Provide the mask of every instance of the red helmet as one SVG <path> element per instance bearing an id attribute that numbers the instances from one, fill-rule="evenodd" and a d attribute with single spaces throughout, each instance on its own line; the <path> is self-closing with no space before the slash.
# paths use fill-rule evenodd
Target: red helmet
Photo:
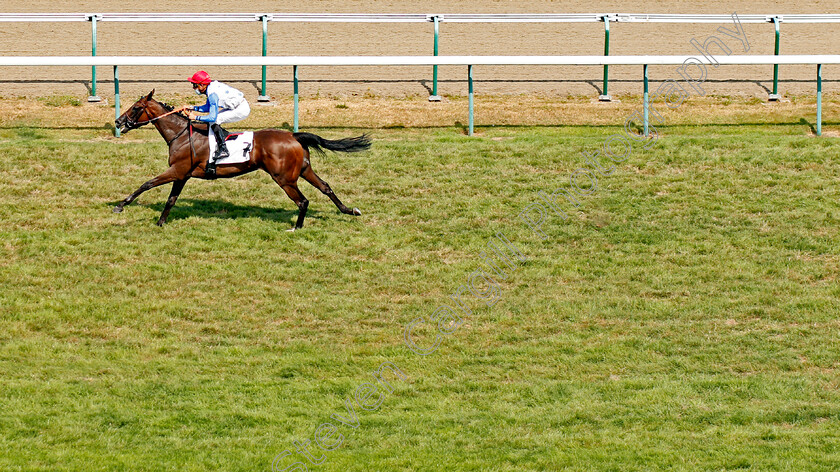
<path id="1" fill-rule="evenodd" d="M 188 79 L 190 83 L 199 84 L 210 84 L 211 79 L 208 73 L 202 70 L 200 70 L 194 74 Z"/>

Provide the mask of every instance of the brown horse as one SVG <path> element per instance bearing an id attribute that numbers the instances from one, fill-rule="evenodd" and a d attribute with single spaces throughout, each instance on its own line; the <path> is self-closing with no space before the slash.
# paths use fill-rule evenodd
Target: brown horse
<path id="1" fill-rule="evenodd" d="M 253 146 L 249 162 L 218 166 L 216 178 L 230 178 L 260 169 L 265 170 L 297 205 L 299 212 L 296 224 L 290 231 L 301 228 L 308 208 L 308 201 L 297 188 L 297 181 L 300 176 L 329 197 L 342 213 L 359 216 L 361 212 L 356 208 L 350 209 L 339 200 L 328 184 L 315 174 L 310 164 L 310 149 L 322 154 L 324 149 L 343 152 L 356 152 L 368 149 L 372 143 L 366 135 L 338 140 L 328 140 L 310 133 L 293 133 L 283 130 L 267 129 L 254 132 Z M 114 212 L 119 213 L 142 193 L 155 187 L 172 182 L 173 187 L 157 225 L 162 226 L 189 178 L 212 179 L 203 172 L 209 157 L 208 133 L 206 124 L 194 124 L 184 115 L 172 112 L 173 108 L 152 98 L 154 89 L 147 96 L 140 99 L 115 121 L 115 126 L 123 133 L 150 123 L 155 126 L 169 147 L 169 168 L 163 173 L 148 181 L 114 208 Z"/>

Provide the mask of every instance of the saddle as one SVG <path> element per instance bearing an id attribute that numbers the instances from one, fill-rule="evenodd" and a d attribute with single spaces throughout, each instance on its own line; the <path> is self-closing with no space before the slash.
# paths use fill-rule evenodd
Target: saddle
<path id="1" fill-rule="evenodd" d="M 246 132 L 226 133 L 225 142 L 230 155 L 229 157 L 218 160 L 216 164 L 220 165 L 246 162 L 250 160 L 250 155 L 253 146 L 254 132 Z M 211 157 L 216 152 L 216 141 L 211 132 L 208 140 L 209 150 Z"/>

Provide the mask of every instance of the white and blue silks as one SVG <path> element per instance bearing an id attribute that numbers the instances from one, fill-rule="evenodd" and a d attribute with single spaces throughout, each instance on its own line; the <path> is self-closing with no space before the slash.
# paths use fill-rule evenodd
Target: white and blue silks
<path id="1" fill-rule="evenodd" d="M 194 111 L 208 113 L 208 115 L 196 117 L 196 121 L 221 124 L 239 121 L 246 118 L 250 113 L 250 107 L 242 92 L 218 81 L 212 81 L 206 88 L 207 101 L 204 105 L 192 107 Z"/>

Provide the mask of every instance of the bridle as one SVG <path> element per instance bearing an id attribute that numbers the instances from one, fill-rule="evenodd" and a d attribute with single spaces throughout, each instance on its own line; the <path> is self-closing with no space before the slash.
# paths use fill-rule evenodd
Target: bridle
<path id="1" fill-rule="evenodd" d="M 133 117 L 127 115 L 125 123 L 126 127 L 126 131 L 132 130 L 153 122 L 170 115 L 177 113 L 177 110 L 171 110 L 171 111 L 150 119 L 140 122 L 136 121 Z M 183 130 L 182 130 L 171 139 L 166 142 L 167 147 L 170 147 L 173 142 L 181 136 L 188 130 L 190 130 L 189 137 L 189 141 L 191 152 L 191 160 L 194 160 L 196 153 L 192 137 L 192 120 L 188 120 L 187 124 Z M 150 114 L 146 103 L 141 104 L 142 110 L 148 117 Z"/>
<path id="2" fill-rule="evenodd" d="M 126 115 L 126 131 L 138 128 L 145 125 L 156 121 L 160 119 L 175 113 L 179 111 L 173 110 L 153 118 L 140 122 L 135 121 L 132 117 Z M 143 111 L 149 116 L 149 112 L 146 103 L 141 105 Z M 184 132 L 182 131 L 178 136 Z"/>

